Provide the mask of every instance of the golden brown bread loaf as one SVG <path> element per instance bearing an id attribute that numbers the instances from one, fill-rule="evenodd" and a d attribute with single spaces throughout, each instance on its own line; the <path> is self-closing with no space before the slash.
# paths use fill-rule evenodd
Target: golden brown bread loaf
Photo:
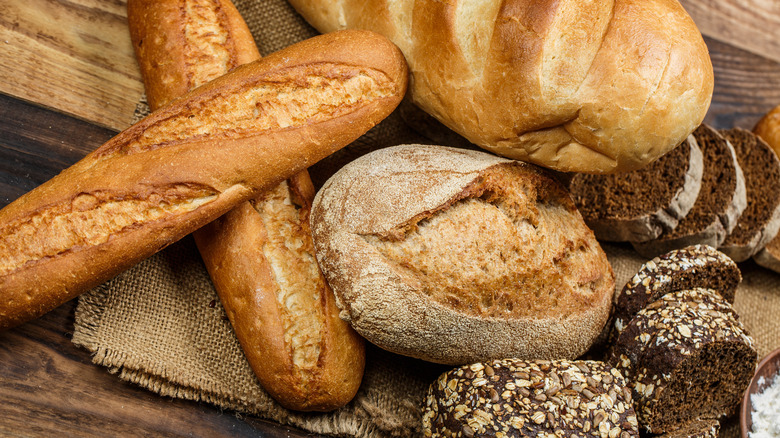
<path id="1" fill-rule="evenodd" d="M 631 170 L 644 166 L 682 142 L 702 121 L 710 103 L 714 79 L 707 47 L 693 21 L 676 0 L 553 1 L 509 0 L 478 1 L 474 0 L 441 1 L 427 0 L 387 1 L 379 0 L 289 0 L 302 16 L 323 33 L 346 28 L 377 30 L 399 46 L 409 63 L 412 78 L 410 90 L 414 103 L 475 144 L 496 153 L 564 171 L 606 173 Z"/>
<path id="2" fill-rule="evenodd" d="M 106 280 L 249 199 L 353 141 L 396 108 L 406 90 L 406 66 L 398 49 L 383 37 L 363 30 L 324 35 L 295 45 L 253 63 L 246 64 L 176 100 L 121 133 L 54 178 L 0 210 L 0 328 L 11 327 L 38 316 Z"/>
<path id="3" fill-rule="evenodd" d="M 194 232 L 194 237 L 221 301 L 251 367 L 262 385 L 275 400 L 288 409 L 307 411 L 326 411 L 341 407 L 353 398 L 361 382 L 365 363 L 364 341 L 347 323 L 339 318 L 333 296 L 316 263 L 308 220 L 314 189 L 307 171 L 303 171 L 255 199 L 241 204 L 213 222 Z M 226 73 L 237 66 L 261 58 L 242 16 L 228 0 L 129 0 L 128 18 L 132 40 L 145 83 L 149 105 L 154 110 L 193 89 Z"/>
<path id="4" fill-rule="evenodd" d="M 500 358 L 575 358 L 587 351 L 607 321 L 614 289 L 614 276 L 608 260 L 563 187 L 549 175 L 533 165 L 500 158 L 484 152 L 434 146 L 406 145 L 380 149 L 356 160 L 339 170 L 318 192 L 312 208 L 311 222 L 317 257 L 342 309 L 342 318 L 348 319 L 357 332 L 378 346 L 397 353 L 445 364 L 461 364 Z"/>

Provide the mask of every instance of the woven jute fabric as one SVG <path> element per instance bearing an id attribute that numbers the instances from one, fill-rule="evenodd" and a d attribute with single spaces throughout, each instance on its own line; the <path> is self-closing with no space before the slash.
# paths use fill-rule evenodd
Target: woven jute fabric
<path id="1" fill-rule="evenodd" d="M 250 368 L 236 339 L 191 237 L 187 237 L 99 287 L 81 296 L 77 307 L 73 342 L 91 351 L 95 363 L 106 367 L 120 378 L 166 396 L 208 403 L 229 411 L 253 415 L 320 434 L 354 437 L 403 437 L 419 435 L 422 399 L 427 388 L 446 367 L 396 355 L 368 345 L 365 377 L 356 398 L 341 410 L 322 414 L 298 413 L 281 408 L 262 388 Z M 748 262 L 742 265 L 744 280 L 738 291 L 735 306 L 743 322 L 754 337 L 761 357 L 780 345 L 780 276 Z M 250 27 L 262 54 L 267 54 L 317 34 L 284 0 L 239 1 L 234 2 Z M 351 145 L 309 169 L 316 187 L 347 162 L 374 149 L 402 143 L 431 142 L 442 137 L 421 135 L 407 125 L 399 110 Z M 616 275 L 618 289 L 646 262 L 628 246 L 604 245 Z M 724 422 L 721 436 L 736 437 L 739 429 L 733 418 Z M 145 102 L 139 102 L 135 116 L 138 120 L 149 112 Z"/>

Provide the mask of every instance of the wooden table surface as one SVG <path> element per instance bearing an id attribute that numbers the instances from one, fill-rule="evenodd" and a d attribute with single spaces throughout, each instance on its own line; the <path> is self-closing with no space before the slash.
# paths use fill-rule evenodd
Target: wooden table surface
<path id="1" fill-rule="evenodd" d="M 124 0 L 1 0 L 0 5 L 0 208 L 70 165 L 129 125 L 143 89 L 127 31 Z M 0 334 L 0 436 L 242 436 L 295 437 L 308 435 L 252 417 L 241 417 L 204 404 L 164 398 L 118 379 L 103 368 L 92 364 L 88 352 L 70 343 L 74 317 L 75 299 L 37 320 Z M 780 103 L 780 0 L 682 0 L 705 36 L 715 70 L 715 91 L 706 122 L 718 128 L 741 127 L 751 129 L 761 115 Z"/>

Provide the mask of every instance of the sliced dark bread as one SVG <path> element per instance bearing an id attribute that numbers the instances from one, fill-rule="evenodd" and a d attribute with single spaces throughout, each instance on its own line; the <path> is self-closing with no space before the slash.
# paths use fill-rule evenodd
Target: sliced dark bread
<path id="1" fill-rule="evenodd" d="M 720 132 L 734 147 L 745 178 L 747 198 L 747 205 L 735 227 L 719 248 L 737 262 L 745 261 L 759 251 L 776 236 L 780 227 L 780 162 L 771 147 L 752 132 L 739 128 L 736 128 Z"/>
<path id="2" fill-rule="evenodd" d="M 717 419 L 699 419 L 686 423 L 677 429 L 658 436 L 657 438 L 716 438 L 719 436 L 720 424 Z"/>
<path id="3" fill-rule="evenodd" d="M 741 273 L 736 263 L 723 253 L 707 245 L 695 245 L 670 251 L 647 262 L 639 270 L 627 283 L 616 297 L 614 309 L 614 323 L 615 335 L 618 335 L 635 315 L 649 304 L 669 293 L 681 290 L 702 287 L 717 291 L 727 302 L 733 303 L 736 290 L 742 279 Z"/>
<path id="4" fill-rule="evenodd" d="M 628 380 L 631 387 L 634 406 L 641 428 L 650 433 L 665 433 L 676 430 L 682 425 L 700 418 L 719 418 L 733 414 L 754 373 L 757 357 L 753 342 L 731 307 L 718 293 L 705 289 L 675 291 L 650 304 L 633 318 L 622 334 L 611 360 Z M 642 326 L 635 331 L 631 326 Z"/>
<path id="5" fill-rule="evenodd" d="M 690 135 L 681 145 L 642 169 L 625 173 L 606 175 L 574 174 L 568 188 L 584 219 L 600 241 L 644 241 L 657 238 L 664 231 L 672 230 L 693 206 L 699 192 L 703 170 L 703 157 L 694 137 Z"/>
<path id="6" fill-rule="evenodd" d="M 703 154 L 703 172 L 701 189 L 694 205 L 685 217 L 681 219 L 673 230 L 663 232 L 658 238 L 644 242 L 631 242 L 637 252 L 648 258 L 694 244 L 704 244 L 717 248 L 734 228 L 740 215 L 746 207 L 746 191 L 744 177 L 732 145 L 714 129 L 706 125 L 700 125 L 693 134 Z"/>
<path id="7" fill-rule="evenodd" d="M 524 361 L 516 359 L 505 359 L 463 366 L 444 373 L 429 387 L 422 409 L 423 437 L 494 437 L 595 436 L 619 438 L 639 437 L 639 430 L 631 399 L 631 393 L 622 374 L 605 362 L 584 360 Z"/>

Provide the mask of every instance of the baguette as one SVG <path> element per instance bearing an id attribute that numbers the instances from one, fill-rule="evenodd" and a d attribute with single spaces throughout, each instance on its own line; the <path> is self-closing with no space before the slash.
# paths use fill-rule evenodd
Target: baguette
<path id="1" fill-rule="evenodd" d="M 328 411 L 342 406 L 353 398 L 361 382 L 365 363 L 364 341 L 347 323 L 339 318 L 333 295 L 316 263 L 308 220 L 314 189 L 308 171 L 304 170 L 257 198 L 241 204 L 218 219 L 193 233 L 197 246 L 251 368 L 266 391 L 285 408 L 303 411 Z M 260 54 L 243 19 L 229 0 L 129 0 L 128 18 L 132 40 L 145 83 L 150 108 L 154 110 L 196 87 L 227 73 L 231 68 L 260 58 Z"/>
<path id="2" fill-rule="evenodd" d="M 253 63 L 246 64 L 168 104 L 116 136 L 60 174 L 0 210 L 0 329 L 8 328 L 37 317 L 105 281 L 198 228 L 353 141 L 385 117 L 398 105 L 406 89 L 406 65 L 398 49 L 383 37 L 363 30 L 323 35 L 295 45 Z"/>
<path id="3" fill-rule="evenodd" d="M 386 36 L 400 47 L 408 62 L 412 76 L 410 94 L 414 103 L 471 142 L 500 155 L 531 162 L 560 171 L 595 173 L 625 172 L 643 167 L 681 143 L 702 121 L 709 106 L 714 84 L 713 70 L 706 45 L 695 24 L 677 0 L 557 1 L 505 0 L 480 1 L 472 0 L 439 1 L 289 0 L 295 9 L 321 33 L 348 28 L 373 30 Z"/>

